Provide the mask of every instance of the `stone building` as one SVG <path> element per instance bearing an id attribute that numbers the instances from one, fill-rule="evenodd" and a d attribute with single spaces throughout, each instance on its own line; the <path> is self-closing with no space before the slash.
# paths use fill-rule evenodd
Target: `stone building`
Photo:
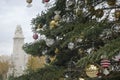
<path id="1" fill-rule="evenodd" d="M 13 41 L 13 51 L 11 57 L 11 65 L 12 65 L 10 69 L 10 72 L 9 73 L 16 77 L 20 76 L 21 75 L 25 73 L 23 72 L 25 72 L 28 59 L 28 55 L 23 51 L 22 47 L 24 43 L 24 37 L 22 29 L 20 25 L 17 25 L 14 36 Z"/>

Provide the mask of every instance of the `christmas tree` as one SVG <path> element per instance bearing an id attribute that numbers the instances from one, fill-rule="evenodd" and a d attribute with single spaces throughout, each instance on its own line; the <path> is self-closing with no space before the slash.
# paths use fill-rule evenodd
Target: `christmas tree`
<path id="1" fill-rule="evenodd" d="M 33 77 L 37 80 L 61 80 L 59 79 L 64 78 L 67 80 L 93 80 L 91 79 L 98 80 L 98 79 L 105 80 L 119 80 L 120 78 L 120 58 L 119 54 L 120 48 L 120 22 L 119 24 L 120 18 L 120 9 L 119 11 L 120 5 L 119 7 L 120 1 L 118 0 L 56 0 L 54 4 L 51 6 L 44 12 L 43 12 L 35 18 L 33 18 L 31 24 L 32 22 L 33 27 L 32 28 L 33 34 L 34 32 L 33 37 L 35 41 L 30 43 L 26 43 L 23 47 L 26 53 L 30 54 L 34 56 L 40 56 L 38 57 L 44 56 L 46 57 L 45 62 L 46 60 L 46 67 L 40 69 L 36 72 L 29 74 L 28 74 L 30 78 L 27 80 L 34 80 Z M 47 7 L 49 3 L 49 0 L 43 0 L 43 3 L 47 3 Z M 53 58 L 52 60 L 50 59 Z"/>

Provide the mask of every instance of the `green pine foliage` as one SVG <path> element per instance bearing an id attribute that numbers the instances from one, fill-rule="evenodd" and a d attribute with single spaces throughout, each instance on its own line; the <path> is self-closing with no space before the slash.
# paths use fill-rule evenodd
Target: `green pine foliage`
<path id="1" fill-rule="evenodd" d="M 39 24 L 41 24 L 42 27 L 40 31 L 37 32 L 38 34 L 45 35 L 47 39 L 53 39 L 54 41 L 55 42 L 51 45 L 49 47 L 44 39 L 35 41 L 35 42 L 30 43 L 26 43 L 23 47 L 23 48 L 25 52 L 34 56 L 41 56 L 48 55 L 56 58 L 46 67 L 41 69 L 37 72 L 35 72 L 27 75 L 31 78 L 25 80 L 35 80 L 33 79 L 37 77 L 41 80 L 58 80 L 59 78 L 65 76 L 63 75 L 66 70 L 68 66 L 68 64 L 71 60 L 75 62 L 77 67 L 82 67 L 82 70 L 86 66 L 91 63 L 96 63 L 100 64 L 101 57 L 102 55 L 106 55 L 109 60 L 110 58 L 110 60 L 119 53 L 120 49 L 119 47 L 120 45 L 120 40 L 119 35 L 120 37 L 120 33 L 118 30 L 117 32 L 113 30 L 113 26 L 114 24 L 118 24 L 118 22 L 110 22 L 108 19 L 110 12 L 104 19 L 100 20 L 100 18 L 103 16 L 98 16 L 99 14 L 97 16 L 94 14 L 97 14 L 94 9 L 90 9 L 89 10 L 90 6 L 96 7 L 95 6 L 102 3 L 106 3 L 106 0 L 86 0 L 86 3 L 82 4 L 78 3 L 79 0 L 77 0 L 76 5 L 74 4 L 68 7 L 71 9 L 67 11 L 66 8 L 66 0 L 56 0 L 55 5 L 46 11 L 48 12 L 44 12 L 40 15 L 42 16 L 37 16 L 36 18 L 32 19 L 32 25 L 34 25 L 36 30 Z M 55 15 L 54 12 L 55 10 L 59 10 L 61 11 L 60 16 L 62 17 L 57 26 L 51 29 L 49 25 Z M 88 12 L 86 12 L 80 11 L 80 14 L 78 15 L 75 14 L 75 10 L 76 6 L 78 6 L 82 8 L 82 9 L 88 7 L 86 10 L 88 9 Z M 110 75 L 112 76 L 108 79 L 110 80 L 119 80 L 120 76 L 118 76 L 114 78 L 111 78 L 114 76 Z M 74 45 L 72 49 L 68 48 L 69 43 L 73 43 Z M 70 21 L 64 21 L 64 19 L 68 19 L 68 17 L 72 20 Z M 55 50 L 57 47 L 59 51 L 57 54 L 55 51 Z M 61 68 L 62 66 L 64 69 L 60 70 L 57 68 Z M 107 77 L 104 77 L 103 80 L 107 80 Z M 88 52 L 89 49 L 93 50 L 90 52 Z M 47 50 L 47 51 L 44 55 L 43 52 Z M 79 72 L 75 75 L 80 74 L 82 74 Z M 111 8 L 108 9 L 112 9 L 112 6 Z M 93 79 L 96 80 L 98 79 Z M 82 49 L 82 53 L 81 51 Z M 51 66 L 52 64 L 52 68 Z"/>

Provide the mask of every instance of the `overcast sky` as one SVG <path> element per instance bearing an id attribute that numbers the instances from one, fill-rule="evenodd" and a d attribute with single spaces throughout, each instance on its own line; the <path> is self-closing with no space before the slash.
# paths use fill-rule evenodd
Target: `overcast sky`
<path id="1" fill-rule="evenodd" d="M 31 8 L 27 8 L 26 5 L 27 5 L 26 0 L 0 0 L 0 55 L 4 54 L 6 55 L 10 55 L 12 53 L 13 43 L 13 39 L 16 26 L 17 25 L 21 25 L 23 32 L 23 33 L 25 37 L 25 42 L 29 42 L 33 40 L 32 38 L 31 25 L 30 26 L 31 22 L 30 24 L 32 18 L 36 17 L 37 14 L 41 12 L 44 8 L 45 5 L 40 2 L 43 0 L 33 0 L 32 6 L 33 5 Z"/>

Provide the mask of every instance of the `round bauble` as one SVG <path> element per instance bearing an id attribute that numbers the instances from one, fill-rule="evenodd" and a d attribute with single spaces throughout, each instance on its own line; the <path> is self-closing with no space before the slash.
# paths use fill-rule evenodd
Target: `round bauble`
<path id="1" fill-rule="evenodd" d="M 25 1 L 29 4 L 32 3 L 32 0 L 27 0 Z"/>
<path id="2" fill-rule="evenodd" d="M 69 50 L 70 49 L 73 49 L 75 45 L 73 44 L 75 43 L 70 42 L 68 45 Z"/>
<path id="3" fill-rule="evenodd" d="M 33 39 L 36 39 L 34 40 L 38 39 L 38 34 L 36 33 L 33 34 Z"/>
<path id="4" fill-rule="evenodd" d="M 115 18 L 118 19 L 120 18 L 120 10 L 116 10 L 114 14 L 115 14 Z"/>
<path id="5" fill-rule="evenodd" d="M 49 2 L 51 0 L 44 0 L 44 2 Z"/>
<path id="6" fill-rule="evenodd" d="M 110 6 L 114 6 L 116 4 L 116 0 L 107 0 L 107 4 Z"/>
<path id="7" fill-rule="evenodd" d="M 26 0 L 27 4 L 28 3 L 27 7 L 30 8 L 28 7 L 32 7 L 32 3 L 31 5 L 32 1 L 33 0 Z"/>
<path id="8" fill-rule="evenodd" d="M 57 24 L 58 23 L 54 20 L 53 19 L 50 23 L 50 29 L 55 28 Z"/>
<path id="9" fill-rule="evenodd" d="M 102 59 L 100 65 L 101 63 L 101 65 L 103 68 L 107 68 L 111 65 L 110 60 L 106 59 Z"/>
<path id="10" fill-rule="evenodd" d="M 99 71 L 98 67 L 97 66 L 93 64 L 89 64 L 86 68 L 85 70 L 88 77 L 92 78 L 97 77 L 97 75 Z"/>
<path id="11" fill-rule="evenodd" d="M 104 13 L 103 9 L 97 9 L 95 13 L 95 15 L 98 19 L 99 18 L 103 17 Z"/>
<path id="12" fill-rule="evenodd" d="M 49 46 L 53 45 L 55 41 L 53 40 L 55 39 L 46 39 L 45 41 L 47 46 Z"/>

